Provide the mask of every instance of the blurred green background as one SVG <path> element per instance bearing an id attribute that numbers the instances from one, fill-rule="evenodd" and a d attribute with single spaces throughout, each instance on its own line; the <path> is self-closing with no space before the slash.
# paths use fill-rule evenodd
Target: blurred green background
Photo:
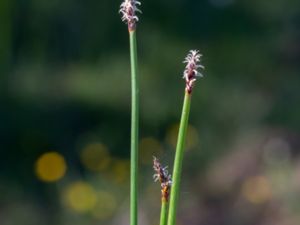
<path id="1" fill-rule="evenodd" d="M 298 225 L 300 221 L 300 103 L 300 2 L 296 0 L 252 0 L 208 0 L 202 1 L 190 0 L 156 1 L 142 1 L 140 20 L 137 31 L 141 90 L 139 208 L 141 225 L 154 225 L 159 223 L 160 197 L 160 186 L 152 180 L 152 155 L 159 157 L 162 163 L 172 168 L 174 148 L 183 99 L 184 86 L 182 61 L 190 49 L 199 49 L 203 55 L 202 64 L 206 67 L 203 78 L 197 80 L 193 95 L 187 147 L 184 163 L 178 218 L 178 225 Z M 129 144 L 130 122 L 130 80 L 128 34 L 126 25 L 121 22 L 118 12 L 120 1 L 98 0 L 0 0 L 0 92 L 1 106 L 0 219 L 0 225 L 36 225 L 129 224 Z"/>

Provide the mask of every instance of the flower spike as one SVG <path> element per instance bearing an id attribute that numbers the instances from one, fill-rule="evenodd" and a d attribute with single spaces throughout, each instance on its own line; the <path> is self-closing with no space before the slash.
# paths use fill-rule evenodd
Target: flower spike
<path id="1" fill-rule="evenodd" d="M 122 15 L 121 19 L 127 24 L 128 24 L 128 27 L 129 31 L 132 31 L 136 29 L 136 23 L 139 19 L 135 12 L 137 12 L 141 13 L 141 9 L 140 11 L 137 7 L 137 5 L 141 5 L 142 4 L 138 1 L 134 0 L 125 0 L 121 3 L 119 13 L 123 14 Z"/>
<path id="2" fill-rule="evenodd" d="M 161 184 L 161 189 L 162 199 L 164 202 L 168 202 L 171 187 L 172 183 L 171 176 L 172 175 L 168 174 L 167 167 L 162 167 L 162 166 L 159 161 L 154 155 L 153 157 L 153 168 L 155 172 L 155 173 L 153 176 L 155 182 L 159 181 Z"/>
<path id="3" fill-rule="evenodd" d="M 202 77 L 204 76 L 198 71 L 198 68 L 204 69 L 204 66 L 200 64 L 199 65 L 201 55 L 198 50 L 190 50 L 189 53 L 183 62 L 184 63 L 186 63 L 186 66 L 183 75 L 183 77 L 186 81 L 186 91 L 190 94 L 191 94 L 194 84 L 195 81 L 197 76 Z"/>

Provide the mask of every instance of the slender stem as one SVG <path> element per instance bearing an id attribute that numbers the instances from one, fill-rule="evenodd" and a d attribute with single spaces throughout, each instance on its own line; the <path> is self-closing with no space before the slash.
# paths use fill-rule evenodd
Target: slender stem
<path id="1" fill-rule="evenodd" d="M 164 200 L 162 200 L 161 203 L 160 218 L 160 223 L 158 224 L 163 225 L 167 225 L 168 213 L 168 202 Z"/>
<path id="2" fill-rule="evenodd" d="M 138 196 L 138 138 L 139 106 L 139 92 L 138 88 L 137 69 L 137 53 L 136 38 L 136 34 L 135 30 L 129 31 L 130 47 L 131 74 L 132 103 L 131 114 L 131 147 L 130 178 L 131 176 L 130 183 L 130 225 L 138 225 L 138 204 L 137 200 Z"/>
<path id="3" fill-rule="evenodd" d="M 171 190 L 170 199 L 170 204 L 168 216 L 168 225 L 175 225 L 176 219 L 176 213 L 179 194 L 179 187 L 181 175 L 183 156 L 186 136 L 188 123 L 189 113 L 190 110 L 191 96 L 192 95 L 187 92 L 185 92 L 185 94 L 182 112 L 180 124 L 178 137 L 176 151 L 174 164 L 173 171 L 173 182 Z"/>
<path id="4" fill-rule="evenodd" d="M 167 216 L 168 210 L 167 212 L 168 206 L 168 202 L 166 200 L 162 199 L 161 209 L 160 220 L 160 225 L 167 225 Z"/>

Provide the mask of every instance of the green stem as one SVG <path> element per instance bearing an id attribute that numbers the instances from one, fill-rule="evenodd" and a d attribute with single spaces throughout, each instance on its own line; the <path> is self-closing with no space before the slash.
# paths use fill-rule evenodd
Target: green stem
<path id="1" fill-rule="evenodd" d="M 168 206 L 168 202 L 164 200 L 162 200 L 161 209 L 160 221 L 160 225 L 167 225 L 167 212 L 168 212 L 167 210 Z"/>
<path id="2" fill-rule="evenodd" d="M 138 139 L 138 132 L 139 110 L 139 92 L 138 88 L 137 69 L 137 53 L 136 38 L 136 34 L 135 30 L 129 31 L 130 47 L 131 74 L 132 103 L 131 114 L 131 147 L 130 178 L 131 176 L 130 183 L 130 225 L 138 225 L 138 211 L 137 213 L 138 205 L 137 199 L 138 197 Z"/>
<path id="3" fill-rule="evenodd" d="M 185 142 L 187 131 L 189 114 L 190 108 L 191 98 L 191 94 L 185 92 L 185 94 L 182 112 L 180 124 L 178 137 L 176 151 L 174 164 L 173 171 L 173 182 L 171 190 L 170 199 L 170 204 L 168 218 L 168 225 L 175 225 L 176 219 L 176 213 L 178 201 L 179 193 L 179 187 L 181 175 L 183 157 Z"/>

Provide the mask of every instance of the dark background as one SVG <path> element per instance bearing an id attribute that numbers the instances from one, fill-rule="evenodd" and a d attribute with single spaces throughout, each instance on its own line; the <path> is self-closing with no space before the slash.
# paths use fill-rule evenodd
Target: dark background
<path id="1" fill-rule="evenodd" d="M 147 225 L 158 224 L 160 205 L 160 187 L 152 181 L 152 155 L 158 156 L 164 164 L 172 168 L 176 138 L 184 91 L 183 68 L 182 61 L 190 49 L 199 49 L 203 55 L 202 63 L 205 67 L 204 78 L 198 79 L 193 94 L 187 148 L 184 164 L 177 224 L 202 225 L 296 225 L 300 223 L 299 211 L 300 175 L 300 2 L 296 0 L 255 0 L 251 1 L 241 0 L 178 0 L 170 1 L 142 1 L 140 20 L 137 29 L 140 81 L 140 190 L 139 194 L 140 224 Z M 0 189 L 0 225 L 15 225 L 55 224 L 59 225 L 106 224 L 129 224 L 129 157 L 130 111 L 130 74 L 127 26 L 121 22 L 118 10 L 121 2 L 105 0 L 0 0 L 0 130 L 1 134 Z"/>

